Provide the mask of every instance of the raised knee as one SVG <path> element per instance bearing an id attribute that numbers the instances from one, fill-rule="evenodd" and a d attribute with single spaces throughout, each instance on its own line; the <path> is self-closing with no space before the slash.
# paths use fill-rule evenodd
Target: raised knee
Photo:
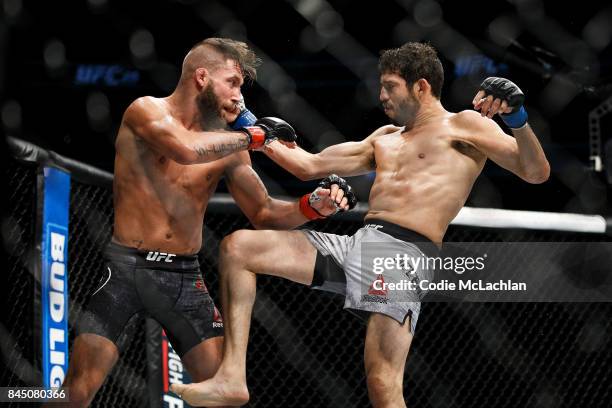
<path id="1" fill-rule="evenodd" d="M 253 231 L 245 230 L 238 230 L 224 237 L 220 245 L 220 255 L 223 261 L 243 259 L 246 254 L 247 248 L 246 248 L 250 239 L 250 233 Z"/>
<path id="2" fill-rule="evenodd" d="M 394 375 L 380 372 L 369 373 L 367 377 L 367 386 L 370 399 L 374 407 L 384 407 L 393 405 L 393 403 L 403 400 L 403 386 L 401 382 L 393 379 Z"/>
<path id="3" fill-rule="evenodd" d="M 224 237 L 220 244 L 220 256 L 229 256 L 234 257 L 240 255 L 241 251 L 240 250 L 241 243 L 244 239 L 241 229 L 232 233 Z"/>

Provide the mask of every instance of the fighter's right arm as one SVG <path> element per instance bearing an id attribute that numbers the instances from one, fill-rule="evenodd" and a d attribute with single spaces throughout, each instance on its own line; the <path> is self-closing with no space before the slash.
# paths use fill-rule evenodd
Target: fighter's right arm
<path id="1" fill-rule="evenodd" d="M 374 147 L 373 141 L 376 137 L 401 130 L 391 124 L 378 129 L 362 141 L 356 142 L 348 142 L 330 146 L 318 153 L 313 154 L 306 151 L 297 146 L 291 147 L 277 141 L 268 144 L 263 151 L 274 161 L 301 180 L 311 180 L 325 177 L 333 173 L 343 177 L 363 174 L 375 169 Z"/>
<path id="2" fill-rule="evenodd" d="M 211 162 L 238 151 L 245 150 L 249 147 L 249 136 L 243 132 L 211 131 L 192 131 L 187 129 L 173 118 L 159 102 L 152 98 L 142 97 L 133 102 L 127 109 L 123 117 L 124 124 L 130 128 L 136 136 L 143 140 L 153 149 L 159 153 L 165 155 L 180 164 L 191 164 Z"/>

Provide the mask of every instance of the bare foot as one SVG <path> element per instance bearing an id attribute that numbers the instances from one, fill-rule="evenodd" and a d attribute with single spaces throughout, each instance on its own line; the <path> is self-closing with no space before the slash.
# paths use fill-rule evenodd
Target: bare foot
<path id="1" fill-rule="evenodd" d="M 244 382 L 214 377 L 210 379 L 199 383 L 185 384 L 172 384 L 170 389 L 190 405 L 195 407 L 202 406 L 209 407 L 232 406 L 241 406 L 247 403 L 249 399 L 249 395 L 247 387 Z"/>

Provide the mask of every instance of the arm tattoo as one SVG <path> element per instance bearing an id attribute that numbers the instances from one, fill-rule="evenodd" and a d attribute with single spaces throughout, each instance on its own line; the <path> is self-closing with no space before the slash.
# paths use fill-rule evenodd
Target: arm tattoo
<path id="1" fill-rule="evenodd" d="M 192 146 L 196 152 L 200 157 L 204 157 L 214 155 L 231 153 L 243 150 L 248 146 L 248 140 L 246 137 L 235 142 L 222 143 L 214 144 L 206 146 Z"/>

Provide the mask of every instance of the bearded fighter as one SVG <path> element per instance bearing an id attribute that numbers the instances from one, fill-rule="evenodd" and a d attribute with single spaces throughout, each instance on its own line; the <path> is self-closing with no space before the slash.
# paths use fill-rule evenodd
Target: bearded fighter
<path id="1" fill-rule="evenodd" d="M 179 82 L 174 92 L 166 98 L 143 97 L 136 100 L 125 111 L 117 136 L 114 178 L 114 233 L 104 253 L 104 274 L 79 321 L 68 372 L 63 386 L 69 388 L 70 406 L 79 407 L 89 405 L 119 357 L 118 341 L 129 321 L 142 314 L 149 315 L 160 323 L 193 379 L 199 381 L 212 377 L 220 364 L 223 339 L 223 325 L 218 312 L 203 282 L 197 256 L 202 244 L 203 220 L 207 205 L 220 179 L 224 177 L 230 192 L 254 227 L 269 229 L 291 229 L 313 219 L 322 218 L 355 205 L 355 198 L 345 181 L 339 177 L 326 178 L 314 192 L 295 202 L 277 200 L 269 197 L 265 187 L 251 166 L 248 149 L 259 149 L 275 138 L 291 144 L 296 137 L 292 127 L 280 119 L 264 118 L 247 127 L 234 124 L 238 131 L 225 131 L 240 113 L 241 86 L 245 80 L 255 78 L 258 58 L 244 43 L 222 38 L 209 38 L 195 45 L 185 57 Z M 345 194 L 332 203 L 330 193 L 332 184 L 336 190 L 339 185 Z"/>

